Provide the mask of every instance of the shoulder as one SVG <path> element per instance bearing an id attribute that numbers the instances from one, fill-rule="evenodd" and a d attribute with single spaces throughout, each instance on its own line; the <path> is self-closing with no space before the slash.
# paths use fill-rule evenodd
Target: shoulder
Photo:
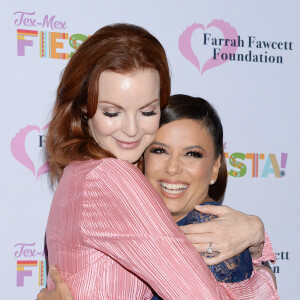
<path id="1" fill-rule="evenodd" d="M 126 161 L 118 159 L 112 158 L 105 158 L 90 164 L 89 168 L 89 172 L 87 174 L 88 179 L 101 177 L 102 178 L 117 180 L 130 180 L 133 178 L 137 179 L 141 178 L 143 179 L 145 178 L 141 171 L 137 167 L 130 163 Z"/>
<path id="2" fill-rule="evenodd" d="M 107 158 L 99 160 L 91 160 L 84 162 L 78 162 L 70 164 L 69 172 L 71 172 L 77 176 L 76 180 L 83 180 L 84 188 L 90 190 L 97 190 L 100 194 L 105 190 L 110 190 L 111 193 L 128 193 L 128 189 L 137 189 L 142 187 L 147 190 L 152 190 L 152 187 L 149 182 L 140 170 L 129 162 L 113 158 Z M 94 188 L 99 187 L 99 190 Z"/>
<path id="3" fill-rule="evenodd" d="M 78 176 L 82 175 L 88 178 L 99 177 L 99 175 L 104 176 L 112 177 L 116 175 L 122 176 L 127 175 L 130 173 L 136 174 L 143 175 L 137 167 L 128 162 L 119 159 L 111 158 L 103 158 L 105 159 L 96 160 L 76 161 L 71 163 L 65 168 L 64 173 L 75 174 Z"/>
<path id="4" fill-rule="evenodd" d="M 140 170 L 137 167 L 130 163 L 126 161 L 118 159 L 112 158 L 105 158 L 107 159 L 102 159 L 101 163 L 102 164 L 98 166 L 97 169 L 101 169 L 102 171 L 110 174 L 113 172 L 117 174 L 122 174 L 133 173 L 142 174 Z"/>
<path id="5" fill-rule="evenodd" d="M 80 161 L 76 161 L 72 162 L 65 167 L 64 171 L 64 175 L 68 173 L 71 174 L 82 175 L 80 174 L 85 175 L 102 163 L 103 159 L 99 160 L 95 160 L 89 159 L 91 160 Z"/>

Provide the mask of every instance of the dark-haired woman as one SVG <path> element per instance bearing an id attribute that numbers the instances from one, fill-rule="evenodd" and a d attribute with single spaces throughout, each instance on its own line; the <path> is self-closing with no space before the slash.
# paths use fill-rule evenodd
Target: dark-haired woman
<path id="1" fill-rule="evenodd" d="M 221 205 L 216 202 L 223 197 L 227 182 L 227 172 L 223 146 L 223 131 L 221 122 L 217 113 L 211 105 L 203 99 L 182 95 L 175 95 L 170 98 L 167 108 L 162 111 L 160 122 L 160 127 L 153 141 L 145 152 L 145 175 L 159 193 L 178 225 L 183 226 L 191 224 L 208 222 L 217 216 L 202 213 L 194 209 L 196 205 Z M 270 269 L 253 270 L 250 252 L 247 248 L 241 253 L 221 263 L 208 266 L 215 277 L 226 290 L 231 299 L 279 299 L 273 279 L 274 275 Z M 206 253 L 201 255 L 213 256 L 218 249 L 211 243 Z M 269 257 L 264 256 L 264 259 L 274 260 L 274 254 L 270 253 Z M 152 300 L 162 298 L 155 296 Z"/>
<path id="2" fill-rule="evenodd" d="M 145 149 L 152 141 L 159 126 L 160 110 L 167 105 L 170 91 L 169 71 L 164 50 L 156 38 L 140 27 L 124 24 L 103 27 L 83 43 L 72 57 L 65 70 L 59 86 L 51 123 L 49 127 L 47 142 L 50 169 L 53 179 L 60 180 L 51 206 L 47 228 L 47 244 L 49 252 L 49 263 L 57 266 L 76 299 L 151 299 L 152 293 L 150 286 L 165 299 L 226 299 L 226 294 L 214 278 L 202 259 L 175 223 L 158 194 L 135 165 L 141 164 L 140 158 Z M 50 290 L 55 287 L 49 278 L 48 282 Z"/>

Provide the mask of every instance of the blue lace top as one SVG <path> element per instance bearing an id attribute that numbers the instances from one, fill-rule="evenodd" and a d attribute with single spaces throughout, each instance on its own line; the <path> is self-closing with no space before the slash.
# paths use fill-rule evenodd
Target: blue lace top
<path id="1" fill-rule="evenodd" d="M 233 283 L 242 281 L 247 279 L 251 277 L 253 269 L 252 261 L 250 253 L 248 249 L 239 254 L 225 261 L 215 265 L 208 266 L 211 271 L 215 277 L 217 281 L 229 283 Z M 191 224 L 207 222 L 217 217 L 216 216 L 202 213 L 195 210 L 193 210 L 182 219 L 177 222 L 178 226 L 183 226 Z M 203 205 L 221 205 L 214 201 L 210 201 L 200 204 Z M 154 295 L 152 300 L 161 299 L 158 295 Z M 205 257 L 209 257 L 207 253 Z"/>

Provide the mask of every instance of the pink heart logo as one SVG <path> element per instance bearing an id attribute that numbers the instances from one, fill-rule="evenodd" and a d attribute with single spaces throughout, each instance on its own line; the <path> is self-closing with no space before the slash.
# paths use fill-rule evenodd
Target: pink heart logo
<path id="1" fill-rule="evenodd" d="M 213 20 L 205 29 L 205 25 L 195 23 L 185 29 L 179 38 L 178 45 L 179 45 L 179 49 L 183 56 L 189 61 L 200 71 L 200 63 L 192 48 L 191 43 L 191 39 L 193 34 L 195 30 L 199 29 L 199 28 L 203 30 L 207 29 L 211 27 L 215 27 L 219 29 L 223 33 L 224 39 L 228 39 L 232 40 L 233 39 L 237 41 L 238 37 L 238 34 L 235 28 L 228 23 L 222 20 Z M 206 71 L 210 69 L 218 66 L 228 61 L 229 59 L 229 55 L 227 55 L 227 59 L 222 59 L 221 57 L 223 53 L 229 54 L 230 53 L 235 53 L 237 50 L 237 46 L 233 46 L 229 45 L 225 46 L 225 43 L 219 52 L 217 57 L 215 59 L 213 56 L 205 62 L 201 71 L 201 75 Z"/>
<path id="2" fill-rule="evenodd" d="M 20 130 L 11 141 L 11 151 L 16 160 L 18 161 L 27 168 L 35 175 L 36 171 L 34 164 L 32 160 L 29 156 L 26 150 L 25 146 L 25 142 L 28 134 L 33 131 L 35 130 L 39 132 L 41 132 L 40 128 L 37 126 L 29 125 L 24 128 L 20 129 Z M 39 168 L 36 175 L 36 179 L 40 177 L 43 174 L 48 172 L 49 168 L 47 162 L 44 162 Z M 42 128 L 42 132 L 43 131 L 48 128 L 49 124 L 47 124 Z"/>

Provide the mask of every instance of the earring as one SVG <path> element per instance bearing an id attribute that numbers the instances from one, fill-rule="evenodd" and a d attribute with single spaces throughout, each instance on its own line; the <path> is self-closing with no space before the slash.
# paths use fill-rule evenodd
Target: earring
<path id="1" fill-rule="evenodd" d="M 213 185 L 214 184 L 214 180 L 211 180 L 210 183 L 210 185 Z"/>

